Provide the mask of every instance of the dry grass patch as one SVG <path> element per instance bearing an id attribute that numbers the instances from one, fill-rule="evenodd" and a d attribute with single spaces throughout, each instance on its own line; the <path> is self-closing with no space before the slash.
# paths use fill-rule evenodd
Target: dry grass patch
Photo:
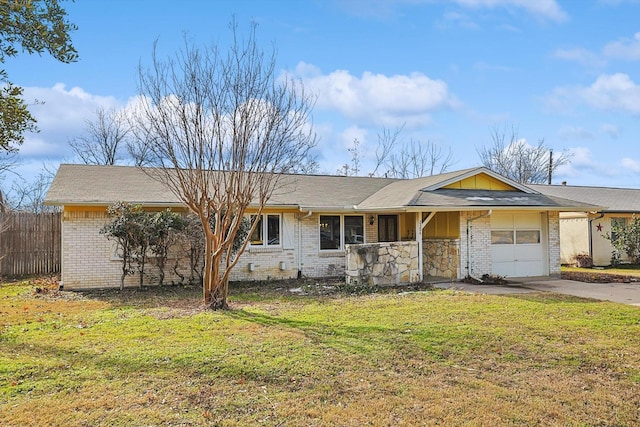
<path id="1" fill-rule="evenodd" d="M 34 292 L 32 283 L 12 283 L 0 287 L 0 310 L 3 314 L 0 341 L 0 425 L 122 425 L 281 425 L 285 426 L 364 425 L 636 425 L 640 415 L 640 310 L 634 307 L 550 294 L 529 294 L 521 296 L 490 296 L 438 290 L 353 296 L 321 292 L 294 297 L 272 287 L 232 290 L 232 311 L 210 313 L 199 308 L 199 289 L 177 288 L 61 295 L 50 299 Z"/>

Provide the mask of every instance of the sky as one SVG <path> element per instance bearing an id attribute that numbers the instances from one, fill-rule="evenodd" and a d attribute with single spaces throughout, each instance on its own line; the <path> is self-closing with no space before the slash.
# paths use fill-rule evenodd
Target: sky
<path id="1" fill-rule="evenodd" d="M 453 155 L 448 171 L 480 166 L 479 148 L 492 145 L 495 130 L 510 135 L 514 129 L 520 138 L 534 146 L 541 140 L 556 153 L 567 153 L 572 161 L 555 172 L 552 183 L 640 188 L 640 0 L 181 0 L 80 0 L 63 3 L 70 21 L 79 27 L 71 36 L 80 58 L 76 63 L 62 64 L 47 56 L 21 54 L 3 64 L 11 81 L 24 87 L 25 99 L 40 101 L 30 108 L 42 132 L 28 135 L 20 150 L 17 174 L 28 181 L 44 168 L 55 169 L 59 163 L 79 162 L 68 142 L 84 133 L 86 121 L 94 119 L 96 108 L 123 110 L 137 98 L 138 65 L 149 65 L 155 41 L 161 58 L 173 56 L 188 41 L 194 45 L 228 47 L 230 39 L 229 22 L 235 17 L 241 34 L 257 23 L 257 39 L 264 51 L 276 50 L 278 73 L 296 77 L 317 97 L 312 116 L 319 142 L 316 148 L 321 173 L 335 174 L 344 163 L 350 163 L 354 138 L 359 141 L 362 176 L 373 170 L 378 137 L 385 129 L 402 129 L 400 140 L 431 144 Z"/>

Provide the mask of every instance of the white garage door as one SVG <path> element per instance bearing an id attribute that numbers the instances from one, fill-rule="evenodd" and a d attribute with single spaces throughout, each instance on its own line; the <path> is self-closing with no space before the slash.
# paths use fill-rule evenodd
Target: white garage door
<path id="1" fill-rule="evenodd" d="M 523 213 L 519 214 L 492 214 L 491 219 L 491 234 L 492 268 L 493 274 L 509 277 L 523 277 L 544 275 L 544 265 L 541 218 L 541 213 Z"/>

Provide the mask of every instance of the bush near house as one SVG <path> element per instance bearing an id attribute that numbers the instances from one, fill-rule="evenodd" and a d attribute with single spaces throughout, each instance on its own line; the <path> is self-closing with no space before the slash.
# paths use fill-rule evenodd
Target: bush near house
<path id="1" fill-rule="evenodd" d="M 589 268 L 593 267 L 593 261 L 592 257 L 588 254 L 582 253 L 583 254 L 578 254 L 574 256 L 575 264 L 576 267 L 583 268 Z"/>

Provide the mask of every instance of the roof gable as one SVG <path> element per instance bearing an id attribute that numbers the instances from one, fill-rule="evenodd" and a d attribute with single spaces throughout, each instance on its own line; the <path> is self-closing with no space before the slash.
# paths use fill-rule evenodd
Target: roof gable
<path id="1" fill-rule="evenodd" d="M 483 190 L 508 191 L 519 191 L 527 193 L 536 193 L 536 191 L 526 186 L 508 178 L 498 174 L 484 167 L 478 167 L 459 171 L 448 177 L 439 174 L 443 179 L 423 189 L 425 190 L 450 189 Z"/>
<path id="2" fill-rule="evenodd" d="M 474 175 L 441 187 L 443 189 L 454 189 L 477 190 L 513 191 L 517 191 L 517 189 L 503 181 L 490 176 L 485 173 L 481 173 Z"/>

